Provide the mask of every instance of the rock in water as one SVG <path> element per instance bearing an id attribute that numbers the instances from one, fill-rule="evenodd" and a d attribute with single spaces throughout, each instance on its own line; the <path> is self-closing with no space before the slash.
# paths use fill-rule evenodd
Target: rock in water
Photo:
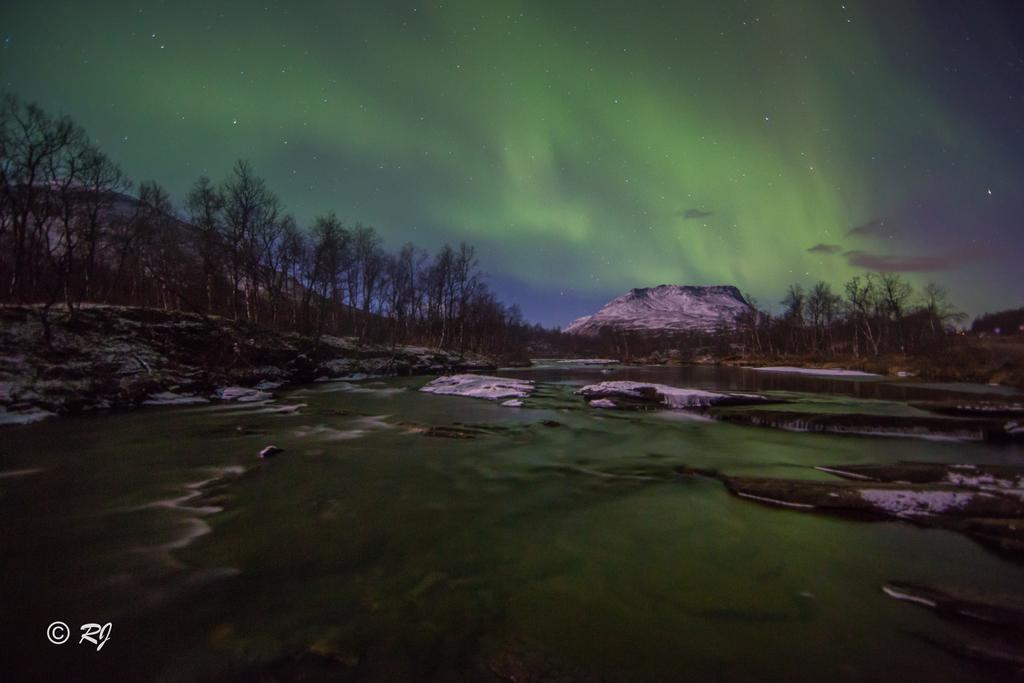
<path id="1" fill-rule="evenodd" d="M 501 405 L 516 407 L 520 405 L 510 401 L 527 398 L 534 389 L 533 381 L 474 374 L 457 374 L 439 377 L 422 387 L 419 391 L 443 395 L 452 395 L 503 401 Z"/>
<path id="2" fill-rule="evenodd" d="M 589 400 L 589 406 L 597 408 L 611 408 L 644 405 L 663 405 L 674 409 L 693 408 L 706 408 L 712 406 L 744 405 L 770 402 L 766 397 L 755 394 L 725 393 L 712 392 L 697 389 L 674 387 L 662 384 L 627 381 L 608 381 L 582 387 L 576 393 Z"/>
<path id="3" fill-rule="evenodd" d="M 694 331 L 711 332 L 723 327 L 734 328 L 740 316 L 754 312 L 753 308 L 735 286 L 695 286 L 662 285 L 650 288 L 634 289 L 604 305 L 597 313 L 575 320 L 564 329 L 564 333 L 596 337 L 602 329 L 645 332 L 653 334 Z"/>
<path id="4" fill-rule="evenodd" d="M 865 435 L 954 439 L 974 441 L 1002 441 L 1018 439 L 1024 435 L 1021 431 L 1015 431 L 1014 423 L 997 419 L 951 418 L 930 416 L 884 415 L 853 413 L 817 413 L 801 411 L 763 410 L 731 411 L 723 410 L 712 414 L 714 419 L 731 423 L 796 431 L 840 433 Z"/>
<path id="5" fill-rule="evenodd" d="M 267 445 L 257 454 L 260 459 L 270 458 L 283 451 L 284 450 L 274 445 Z"/>

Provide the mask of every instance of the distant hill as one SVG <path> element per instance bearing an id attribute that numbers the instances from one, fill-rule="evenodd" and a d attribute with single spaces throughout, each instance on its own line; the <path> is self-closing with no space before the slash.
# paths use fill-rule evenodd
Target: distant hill
<path id="1" fill-rule="evenodd" d="M 697 331 L 706 332 L 724 327 L 734 327 L 739 317 L 754 310 L 735 286 L 701 286 L 661 285 L 655 287 L 634 289 L 606 304 L 595 314 L 577 319 L 564 328 L 564 333 L 585 336 L 597 336 L 602 329 L 648 332 L 654 334 Z"/>

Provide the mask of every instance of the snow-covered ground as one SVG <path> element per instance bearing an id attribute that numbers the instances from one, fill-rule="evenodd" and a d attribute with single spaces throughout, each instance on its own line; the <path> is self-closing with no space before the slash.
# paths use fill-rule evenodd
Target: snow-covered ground
<path id="1" fill-rule="evenodd" d="M 977 473 L 974 468 L 968 465 L 956 466 L 947 473 L 947 481 L 952 484 L 961 487 L 977 489 L 982 491 L 1008 494 L 1024 499 L 1024 477 L 1019 477 L 1015 480 L 1006 478 L 1001 478 L 985 473 Z"/>
<path id="2" fill-rule="evenodd" d="M 745 402 L 756 403 L 764 401 L 764 397 L 754 394 L 720 393 L 697 389 L 681 388 L 660 384 L 629 381 L 608 381 L 582 387 L 577 393 L 590 400 L 592 406 L 604 408 L 615 407 L 613 398 L 623 398 L 642 401 L 649 401 L 653 399 L 657 402 L 676 409 L 709 407 L 717 404 Z M 595 399 L 606 401 L 595 406 Z"/>
<path id="3" fill-rule="evenodd" d="M 509 401 L 527 398 L 534 388 L 533 382 L 528 380 L 514 379 L 483 375 L 469 374 L 455 374 L 436 378 L 420 389 L 424 392 L 442 395 L 452 395 L 486 399 L 491 400 L 504 400 L 503 405 L 519 407 Z"/>
<path id="4" fill-rule="evenodd" d="M 650 288 L 634 289 L 606 304 L 595 314 L 576 319 L 563 329 L 565 333 L 589 336 L 597 335 L 601 328 L 658 332 L 702 331 L 709 332 L 724 326 L 733 327 L 740 316 L 753 310 L 736 287 L 730 286 L 695 286 L 662 285 Z"/>
<path id="5" fill-rule="evenodd" d="M 763 367 L 752 367 L 744 368 L 761 372 L 788 373 L 819 376 L 840 377 L 880 377 L 880 375 L 854 370 L 850 370 L 835 368 L 807 368 L 791 366 L 767 366 Z"/>

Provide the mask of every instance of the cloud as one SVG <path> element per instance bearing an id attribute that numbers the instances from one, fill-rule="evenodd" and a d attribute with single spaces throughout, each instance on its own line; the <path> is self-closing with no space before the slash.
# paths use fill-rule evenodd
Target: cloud
<path id="1" fill-rule="evenodd" d="M 863 224 L 854 227 L 847 231 L 847 236 L 873 236 L 888 235 L 892 233 L 892 230 L 884 219 L 875 218 L 870 220 Z"/>
<path id="2" fill-rule="evenodd" d="M 695 208 L 690 208 L 679 214 L 683 219 L 698 219 L 707 217 L 713 215 L 713 212 L 700 210 Z"/>
<path id="3" fill-rule="evenodd" d="M 976 260 L 985 255 L 982 251 L 969 248 L 949 251 L 940 254 L 926 255 L 889 255 L 877 254 L 859 250 L 852 250 L 844 253 L 848 263 L 852 266 L 880 272 L 917 272 L 947 270 L 956 268 Z"/>
<path id="4" fill-rule="evenodd" d="M 805 250 L 810 253 L 833 254 L 840 252 L 842 249 L 841 245 L 819 243 Z"/>

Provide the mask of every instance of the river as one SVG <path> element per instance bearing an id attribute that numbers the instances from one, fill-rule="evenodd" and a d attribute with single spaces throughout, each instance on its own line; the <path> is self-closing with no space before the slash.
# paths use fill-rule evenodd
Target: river
<path id="1" fill-rule="evenodd" d="M 511 680 L 518 670 L 541 680 L 984 680 L 991 672 L 932 645 L 959 636 L 961 626 L 918 606 L 888 598 L 880 588 L 889 579 L 962 587 L 993 595 L 1024 592 L 1024 566 L 991 552 L 963 535 L 892 521 L 868 522 L 767 507 L 729 495 L 715 479 L 658 476 L 682 465 L 756 476 L 828 478 L 811 466 L 902 461 L 1024 464 L 1021 445 L 797 433 L 714 422 L 677 411 L 626 412 L 592 410 L 572 392 L 586 382 L 626 378 L 708 389 L 762 391 L 822 410 L 911 414 L 907 401 L 1000 391 L 994 388 L 768 374 L 733 368 L 600 368 L 552 364 L 495 374 L 535 379 L 540 389 L 523 409 L 483 400 L 420 393 L 425 377 L 321 383 L 282 392 L 272 404 L 216 404 L 88 414 L 3 430 L 0 469 L 3 669 L 15 680 L 257 680 L 294 677 L 335 680 Z M 79 640 L 79 625 L 111 622 L 110 639 L 101 650 Z M 46 641 L 46 625 L 58 620 L 70 624 L 72 639 L 60 646 Z M 441 438 L 424 434 L 426 427 L 458 424 L 473 438 Z M 285 450 L 273 459 L 258 462 L 256 452 L 271 443 Z"/>

